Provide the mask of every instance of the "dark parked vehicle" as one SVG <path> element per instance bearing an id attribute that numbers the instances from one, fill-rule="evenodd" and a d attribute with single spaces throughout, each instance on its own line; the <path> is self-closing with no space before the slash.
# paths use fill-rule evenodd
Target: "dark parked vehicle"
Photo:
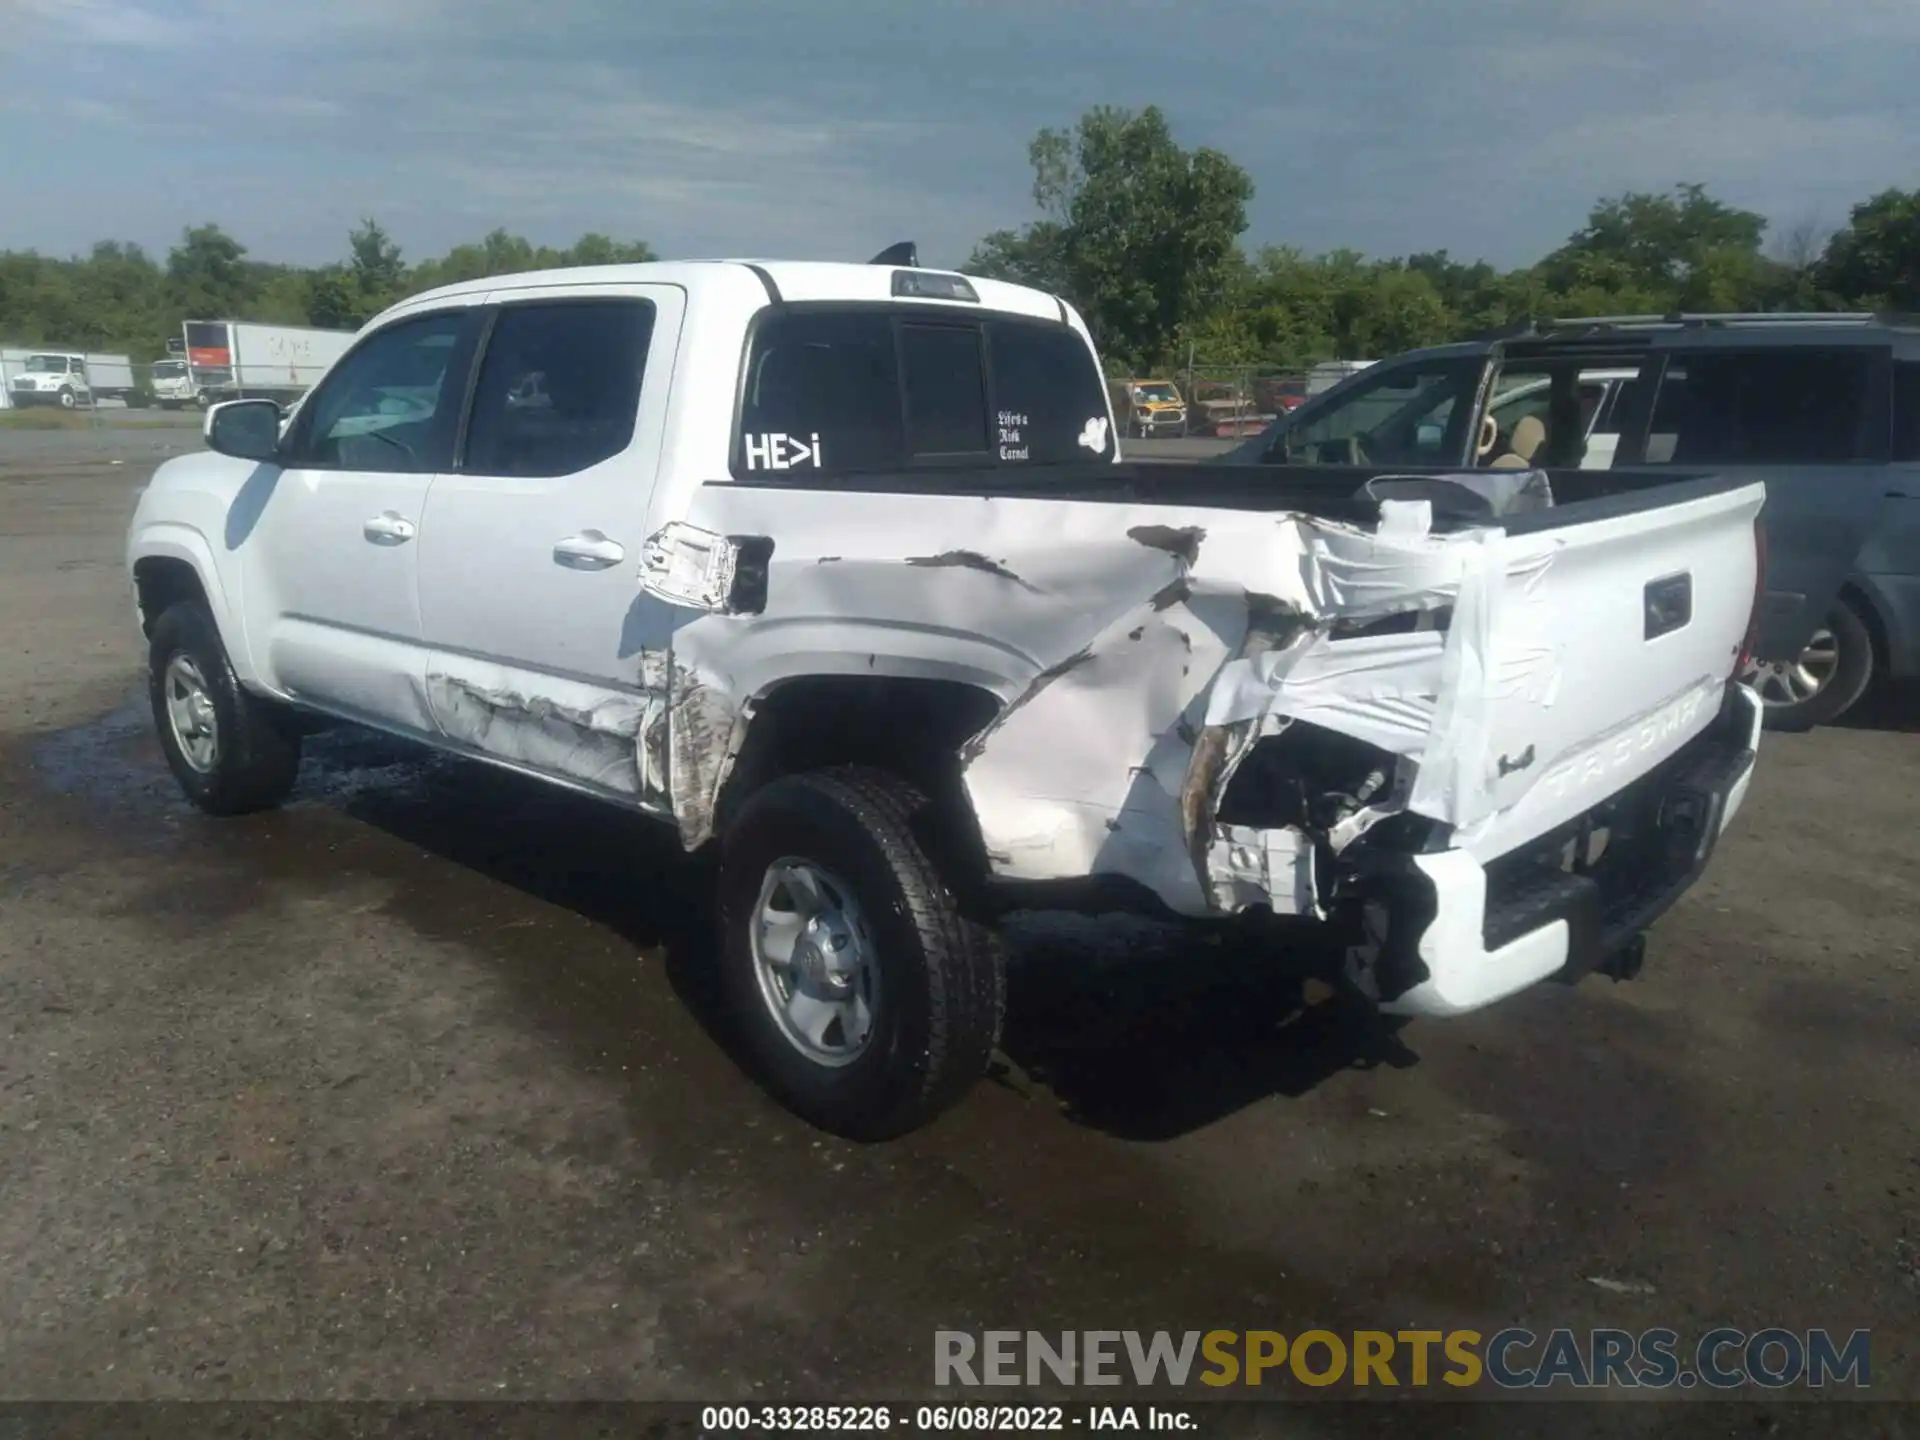
<path id="1" fill-rule="evenodd" d="M 1351 376 L 1220 459 L 1225 464 L 1394 465 L 1413 473 L 1481 468 L 1610 469 L 1672 479 L 1677 468 L 1765 481 L 1766 589 L 1754 659 L 1745 676 L 1766 702 L 1772 729 L 1803 729 L 1834 720 L 1855 704 L 1878 676 L 1901 679 L 1920 674 L 1920 318 L 1851 313 L 1602 317 L 1535 324 L 1498 338 L 1410 352 Z M 1633 376 L 1611 385 L 1597 412 L 1589 393 L 1608 372 Z M 1525 392 L 1538 398 L 1523 407 L 1503 406 L 1503 398 Z"/>

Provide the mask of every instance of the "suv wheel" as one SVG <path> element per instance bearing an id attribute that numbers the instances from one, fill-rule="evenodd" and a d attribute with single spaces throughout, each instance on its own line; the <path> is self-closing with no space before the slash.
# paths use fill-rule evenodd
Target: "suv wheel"
<path id="1" fill-rule="evenodd" d="M 1860 699 L 1872 679 L 1874 658 L 1871 634 L 1852 606 L 1842 602 L 1837 604 L 1797 658 L 1786 662 L 1753 662 L 1741 678 L 1758 692 L 1765 704 L 1764 724 L 1775 731 L 1802 731 L 1836 720 Z"/>
<path id="2" fill-rule="evenodd" d="M 283 801 L 293 786 L 300 758 L 300 740 L 270 704 L 248 693 L 236 678 L 212 616 L 202 603 L 194 600 L 169 607 L 152 626 L 149 654 L 149 689 L 152 712 L 167 761 L 187 798 L 204 812 L 225 816 L 272 808 Z"/>
<path id="3" fill-rule="evenodd" d="M 819 1128 L 857 1141 L 885 1140 L 918 1128 L 958 1101 L 984 1073 L 998 1036 L 1004 1004 L 1004 964 L 995 935 L 964 915 L 920 838 L 938 823 L 925 796 L 898 776 L 861 766 L 785 776 L 749 797 L 721 839 L 719 889 L 721 963 L 727 999 L 750 1062 L 773 1093 L 791 1110 Z"/>

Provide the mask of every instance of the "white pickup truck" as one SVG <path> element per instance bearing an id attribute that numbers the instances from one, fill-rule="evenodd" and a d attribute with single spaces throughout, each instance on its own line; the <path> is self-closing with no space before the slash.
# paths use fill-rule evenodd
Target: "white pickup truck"
<path id="1" fill-rule="evenodd" d="M 1351 990 L 1394 1014 L 1458 1014 L 1550 977 L 1633 973 L 1646 927 L 1694 880 L 1746 792 L 1761 710 L 1737 674 L 1759 584 L 1760 485 L 1595 471 L 1400 478 L 1302 466 L 1129 465 L 1121 460 L 1095 350 L 1074 308 L 1042 291 L 918 268 L 897 249 L 870 265 L 728 261 L 652 264 L 497 277 L 414 296 L 372 321 L 285 427 L 270 401 L 218 404 L 205 422 L 210 451 L 165 462 L 140 497 L 126 546 L 161 742 L 185 794 L 215 815 L 267 808 L 289 795 L 311 716 L 356 721 L 651 814 L 717 857 L 720 964 L 748 1052 L 771 1090 L 812 1123 L 855 1138 L 891 1137 L 926 1122 L 982 1075 L 999 1032 L 1005 985 L 994 920 L 1014 908 L 1118 908 L 1272 929 L 1277 962 L 1308 926 Z"/>

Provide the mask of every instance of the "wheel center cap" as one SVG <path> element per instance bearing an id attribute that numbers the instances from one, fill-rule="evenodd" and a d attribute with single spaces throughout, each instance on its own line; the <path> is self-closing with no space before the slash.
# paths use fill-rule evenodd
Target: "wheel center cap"
<path id="1" fill-rule="evenodd" d="M 795 947 L 794 956 L 797 968 L 811 985 L 833 994 L 846 994 L 851 988 L 856 959 L 856 950 L 850 929 L 838 915 L 820 914 L 809 919 Z"/>

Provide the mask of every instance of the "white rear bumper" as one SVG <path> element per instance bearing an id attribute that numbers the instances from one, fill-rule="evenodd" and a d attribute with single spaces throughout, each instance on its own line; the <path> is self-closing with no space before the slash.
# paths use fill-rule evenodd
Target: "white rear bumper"
<path id="1" fill-rule="evenodd" d="M 1637 937 L 1700 876 L 1719 837 L 1746 799 L 1761 732 L 1761 701 L 1747 686 L 1733 685 L 1716 723 L 1675 756 L 1669 784 L 1673 792 L 1698 791 L 1703 831 L 1695 848 L 1679 858 L 1644 895 L 1606 898 L 1585 894 L 1574 876 L 1523 902 L 1541 921 L 1514 934 L 1512 924 L 1488 926 L 1490 869 L 1499 870 L 1502 860 L 1484 864 L 1461 849 L 1411 857 L 1413 872 L 1400 883 L 1392 922 L 1422 927 L 1413 949 L 1426 978 L 1380 1006 L 1391 1014 L 1431 1016 L 1455 1015 L 1483 1007 L 1549 977 L 1577 978 Z M 1502 886 L 1494 905 L 1515 906 Z M 1490 948 L 1488 934 L 1501 937 Z"/>

